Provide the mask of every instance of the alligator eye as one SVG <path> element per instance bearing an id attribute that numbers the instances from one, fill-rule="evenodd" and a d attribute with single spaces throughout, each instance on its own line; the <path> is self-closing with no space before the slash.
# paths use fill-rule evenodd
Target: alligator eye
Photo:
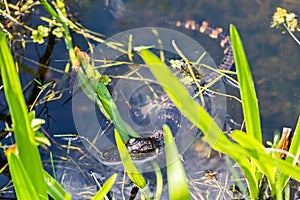
<path id="1" fill-rule="evenodd" d="M 128 144 L 133 145 L 135 142 L 136 144 L 136 138 L 131 138 L 128 142 Z"/>

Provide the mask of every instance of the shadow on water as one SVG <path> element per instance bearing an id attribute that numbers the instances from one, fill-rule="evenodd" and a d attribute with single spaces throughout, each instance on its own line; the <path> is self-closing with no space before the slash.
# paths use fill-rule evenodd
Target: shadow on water
<path id="1" fill-rule="evenodd" d="M 300 111 L 300 91 L 299 84 L 300 71 L 298 67 L 300 60 L 299 53 L 299 46 L 287 35 L 283 35 L 280 30 L 270 29 L 270 22 L 273 13 L 278 6 L 283 6 L 289 10 L 296 13 L 300 11 L 300 4 L 293 1 L 284 1 L 280 3 L 269 0 L 265 1 L 231 0 L 218 1 L 214 0 L 188 1 L 149 1 L 129 0 L 124 2 L 120 0 L 106 0 L 82 1 L 76 0 L 67 2 L 76 20 L 91 30 L 103 34 L 108 37 L 125 30 L 147 26 L 153 26 L 170 28 L 168 21 L 193 19 L 199 21 L 206 20 L 215 25 L 222 27 L 227 33 L 229 24 L 233 24 L 239 29 L 251 67 L 258 95 L 264 135 L 264 140 L 271 139 L 275 130 L 280 130 L 284 126 L 294 127 Z M 76 133 L 72 112 L 72 105 L 70 101 L 65 103 L 71 96 L 67 91 L 58 100 L 44 103 L 35 107 L 38 117 L 47 120 L 43 130 L 51 137 L 52 148 L 41 150 L 45 168 L 59 179 L 64 187 L 72 193 L 74 199 L 89 199 L 97 189 L 97 185 L 90 173 L 90 169 L 97 174 L 98 180 L 103 183 L 114 171 L 110 168 L 101 164 L 84 149 L 80 140 L 64 140 L 53 137 L 54 134 Z M 19 63 L 21 80 L 28 104 L 32 104 L 38 95 L 42 94 L 40 98 L 45 97 L 52 88 L 42 91 L 37 82 L 32 81 L 34 77 L 43 84 L 53 81 L 57 84 L 57 91 L 65 86 L 63 81 L 64 69 L 68 61 L 67 53 L 62 40 L 54 39 L 51 35 L 43 46 L 27 42 L 25 50 L 21 48 L 21 43 L 17 39 L 12 48 Z M 232 180 L 225 182 L 231 176 L 226 163 L 226 158 L 219 156 L 216 152 L 212 152 L 199 139 L 184 156 L 190 187 L 196 199 L 206 195 L 205 193 L 208 187 L 212 194 L 217 194 L 221 188 L 228 188 L 223 193 L 223 198 L 233 197 L 229 189 Z M 175 29 L 190 36 L 198 41 L 218 63 L 223 56 L 218 44 L 195 32 Z M 228 101 L 227 110 L 236 121 L 242 123 L 241 108 L 237 101 L 230 99 Z M 125 191 L 122 191 L 122 172 L 120 172 L 118 186 L 113 188 L 113 192 L 117 197 L 121 197 L 123 193 L 129 194 L 132 186 L 129 180 L 126 180 Z M 2 91 L 1 92 L 1 118 L 10 124 L 9 115 Z M 88 48 L 85 39 L 74 34 L 74 43 L 84 49 Z M 37 17 L 42 10 L 37 10 L 28 20 L 33 27 L 39 23 Z M 4 197 L 14 197 L 13 191 L 8 188 L 8 190 L 1 190 L 0 194 Z M 53 174 L 49 151 L 55 152 L 53 156 L 55 170 L 55 174 Z M 0 180 L 1 186 L 9 182 L 8 178 L 1 175 Z M 238 91 L 228 87 L 228 93 L 238 96 Z M 7 137 L 1 141 L 10 144 L 11 138 Z M 1 167 L 5 166 L 5 159 L 1 159 Z M 150 180 L 155 175 L 146 173 Z M 5 129 L 5 124 L 1 122 L 1 129 Z M 205 159 L 209 154 L 213 159 Z M 7 168 L 5 175 L 9 175 Z M 220 188 L 213 188 L 218 184 Z M 163 191 L 167 197 L 167 190 Z"/>

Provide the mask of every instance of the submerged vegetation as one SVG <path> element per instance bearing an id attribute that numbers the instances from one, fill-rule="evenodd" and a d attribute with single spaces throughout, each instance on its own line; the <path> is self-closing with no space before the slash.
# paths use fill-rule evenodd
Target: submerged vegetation
<path id="1" fill-rule="evenodd" d="M 38 93 L 28 111 L 17 71 L 18 67 L 11 54 L 7 41 L 14 41 L 16 36 L 10 31 L 11 23 L 0 24 L 2 29 L 0 36 L 0 55 L 1 77 L 12 124 L 7 123 L 7 132 L 13 132 L 15 144 L 9 145 L 1 144 L 7 157 L 10 173 L 16 195 L 20 199 L 48 199 L 48 194 L 54 199 L 71 199 L 71 195 L 67 192 L 59 182 L 43 169 L 38 147 L 48 148 L 53 141 L 39 131 L 44 121 L 35 117 L 34 109 L 38 98 L 43 99 L 39 103 L 49 101 L 66 91 L 70 91 L 65 81 L 76 73 L 77 77 L 77 88 L 81 89 L 88 98 L 95 103 L 100 111 L 106 118 L 114 123 L 114 137 L 121 161 L 128 177 L 134 184 L 133 190 L 140 190 L 141 197 L 147 199 L 159 199 L 163 191 L 163 173 L 156 162 L 152 160 L 151 165 L 155 169 L 156 183 L 155 194 L 149 186 L 146 177 L 130 156 L 125 145 L 131 137 L 140 137 L 123 119 L 108 87 L 112 80 L 109 76 L 100 73 L 88 54 L 75 47 L 72 32 L 82 35 L 91 47 L 90 39 L 102 43 L 125 54 L 133 64 L 132 53 L 139 56 L 147 66 L 173 102 L 192 124 L 200 129 L 204 135 L 203 140 L 209 144 L 212 149 L 226 155 L 239 165 L 242 172 L 242 178 L 237 178 L 233 187 L 240 188 L 238 193 L 243 193 L 242 197 L 256 199 L 289 199 L 290 191 L 289 182 L 291 178 L 300 182 L 300 169 L 297 165 L 300 152 L 300 118 L 297 123 L 292 139 L 290 131 L 283 132 L 281 139 L 277 136 L 269 149 L 263 145 L 260 115 L 254 84 L 248 63 L 239 34 L 234 26 L 230 25 L 230 36 L 232 43 L 243 112 L 246 131 L 235 130 L 229 134 L 225 133 L 203 107 L 193 99 L 178 78 L 172 74 L 162 58 L 156 55 L 150 47 L 132 47 L 134 51 L 122 48 L 122 44 L 106 43 L 102 36 L 93 32 L 74 22 L 67 12 L 64 2 L 59 0 L 49 3 L 44 0 L 38 1 L 28 1 L 17 9 L 13 5 L 6 2 L 4 6 L 15 10 L 15 17 L 1 10 L 3 16 L 22 27 L 26 33 L 35 43 L 42 44 L 51 37 L 63 38 L 70 62 L 67 63 L 64 70 L 54 69 L 65 75 L 62 85 L 62 89 L 53 88 L 42 97 Z M 184 162 L 179 152 L 170 128 L 164 124 L 164 145 L 169 197 L 173 199 L 191 199 L 187 177 L 184 166 Z M 273 18 L 272 28 L 283 25 L 296 41 L 298 41 L 292 32 L 300 29 L 294 14 L 282 9 L 278 9 Z M 33 28 L 17 22 L 21 15 L 28 12 L 37 5 L 41 5 L 48 13 L 50 17 L 41 16 L 40 19 L 47 23 Z M 115 173 L 104 183 L 98 184 L 99 191 L 91 196 L 95 199 L 108 199 L 110 189 L 116 184 L 117 174 Z M 105 67 L 116 66 L 130 63 L 126 60 L 105 64 Z M 50 84 L 35 80 L 40 92 Z M 27 41 L 19 35 L 22 46 L 26 48 Z M 243 177 L 247 179 L 245 183 L 240 181 Z M 47 60 L 40 65 L 47 65 Z M 201 121 L 196 117 L 201 115 Z M 180 102 L 184 102 L 183 106 Z"/>

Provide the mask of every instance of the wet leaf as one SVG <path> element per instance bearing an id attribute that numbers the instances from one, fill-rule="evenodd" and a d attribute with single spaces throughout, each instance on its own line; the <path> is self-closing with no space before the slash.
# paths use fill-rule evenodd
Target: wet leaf
<path id="1" fill-rule="evenodd" d="M 114 184 L 116 180 L 117 176 L 116 172 L 115 174 L 114 174 L 106 181 L 102 187 L 96 194 L 92 199 L 93 200 L 100 200 L 104 199 L 105 195 L 109 192 L 111 188 Z"/>
<path id="2" fill-rule="evenodd" d="M 166 125 L 163 126 L 164 134 L 165 147 L 166 157 L 166 161 L 167 171 L 168 181 L 169 195 L 170 199 L 174 200 L 179 199 L 177 200 L 186 199 L 190 199 L 190 198 L 187 179 L 183 165 L 181 160 L 181 156 L 179 153 L 172 134 L 170 128 Z"/>

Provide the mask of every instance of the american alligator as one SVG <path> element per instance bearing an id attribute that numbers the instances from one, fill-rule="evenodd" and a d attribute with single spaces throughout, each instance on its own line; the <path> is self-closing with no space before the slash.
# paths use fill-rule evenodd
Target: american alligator
<path id="1" fill-rule="evenodd" d="M 131 109 L 131 117 L 137 124 L 141 125 L 145 124 L 146 125 L 149 120 L 149 113 L 156 113 L 157 120 L 163 120 L 171 129 L 174 134 L 180 125 L 180 121 L 182 114 L 176 107 L 166 94 L 160 96 L 151 102 L 145 105 L 137 107 Z M 176 27 L 183 27 L 191 30 L 198 31 L 214 39 L 218 40 L 220 45 L 223 49 L 224 55 L 223 59 L 221 63 L 218 67 L 218 69 L 223 70 L 231 70 L 234 63 L 233 53 L 229 36 L 223 33 L 223 28 L 211 28 L 205 20 L 200 24 L 193 20 L 189 20 L 185 22 L 179 21 L 175 22 Z M 135 157 L 144 153 L 158 153 L 163 146 L 163 131 L 158 126 L 151 136 L 138 138 L 131 138 L 126 144 L 127 149 L 131 156 Z M 200 78 L 198 81 L 201 86 L 207 85 L 219 76 L 219 72 L 211 71 L 210 74 Z M 207 112 L 211 113 L 210 102 L 211 95 L 206 93 L 203 94 L 204 102 L 200 100 L 199 95 L 194 99 L 205 108 Z M 195 83 L 190 84 L 187 88 L 192 96 L 196 95 L 199 90 Z M 181 66 L 181 71 L 188 72 L 187 65 L 183 63 Z"/>

